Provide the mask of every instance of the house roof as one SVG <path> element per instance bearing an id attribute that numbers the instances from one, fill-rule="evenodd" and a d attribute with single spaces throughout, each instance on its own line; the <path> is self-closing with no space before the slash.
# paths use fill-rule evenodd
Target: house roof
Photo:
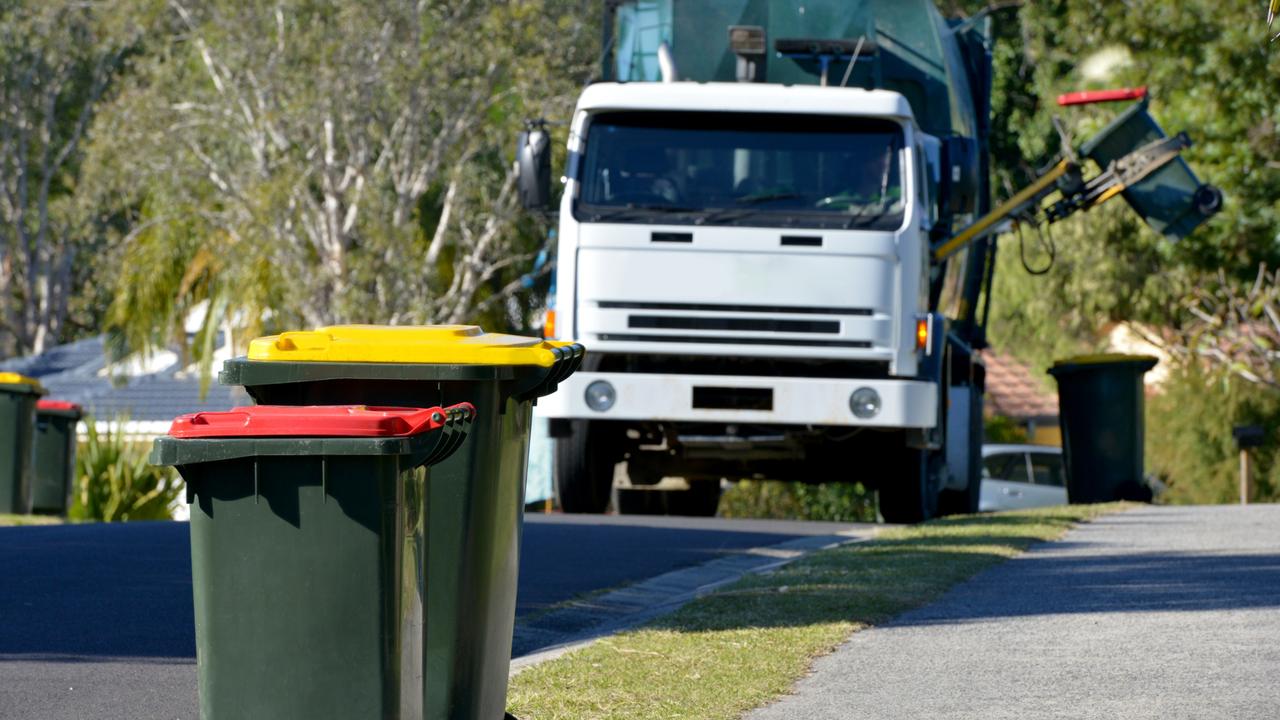
<path id="1" fill-rule="evenodd" d="M 1057 394 L 1047 389 L 1045 384 L 1039 381 L 1030 368 L 1012 357 L 989 350 L 985 350 L 980 353 L 986 369 L 986 405 L 992 414 L 1018 419 L 1033 419 L 1056 418 L 1059 413 Z"/>
<path id="2" fill-rule="evenodd" d="M 140 422 L 168 422 L 178 415 L 192 412 L 227 410 L 252 403 L 242 388 L 221 386 L 215 383 L 209 385 L 207 395 L 201 398 L 199 373 L 189 371 L 176 361 L 164 367 L 123 376 L 108 369 L 103 336 L 98 336 L 54 347 L 40 354 L 0 362 L 0 371 L 16 372 L 38 379 L 48 391 L 48 398 L 75 402 L 100 421 L 121 417 Z"/>

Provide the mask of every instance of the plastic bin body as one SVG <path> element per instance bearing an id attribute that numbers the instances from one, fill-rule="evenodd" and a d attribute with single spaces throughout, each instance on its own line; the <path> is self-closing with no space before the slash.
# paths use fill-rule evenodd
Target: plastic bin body
<path id="1" fill-rule="evenodd" d="M 191 509 L 192 566 L 201 716 L 205 720 L 273 719 L 342 720 L 353 718 L 416 720 L 422 718 L 422 601 L 427 583 L 420 559 L 427 550 L 423 507 L 424 487 L 434 481 L 425 466 L 459 438 L 458 426 L 443 432 L 393 438 L 266 438 L 158 439 L 152 462 L 176 466 L 186 481 Z"/>
<path id="2" fill-rule="evenodd" d="M 227 361 L 219 378 L 223 384 L 242 385 L 256 402 L 277 405 L 345 404 L 444 405 L 465 401 L 475 405 L 477 414 L 466 445 L 432 469 L 432 481 L 426 489 L 428 546 L 425 574 L 429 578 L 425 610 L 426 664 L 424 671 L 425 717 L 431 720 L 467 718 L 498 720 L 504 717 L 515 610 L 526 469 L 533 400 L 550 392 L 582 362 L 582 346 L 555 347 L 525 338 L 536 345 L 534 356 L 550 358 L 550 365 L 524 364 L 530 357 L 508 356 L 489 364 L 286 361 L 239 358 Z"/>
<path id="3" fill-rule="evenodd" d="M 1113 355 L 1076 358 L 1058 362 L 1048 372 L 1057 379 L 1069 503 L 1076 504 L 1107 502 L 1124 499 L 1135 500 L 1150 499 L 1144 488 L 1144 394 L 1143 375 L 1158 362 L 1153 357 Z"/>
<path id="4" fill-rule="evenodd" d="M 60 401 L 42 400 L 37 403 L 34 430 L 35 437 L 33 451 L 32 512 L 44 514 L 65 515 L 70 506 L 75 474 L 75 459 L 77 439 L 77 425 L 83 413 L 78 405 Z"/>
<path id="5" fill-rule="evenodd" d="M 13 373 L 0 373 L 0 514 L 27 514 L 31 512 L 32 502 L 33 439 L 36 404 L 45 391 L 38 381 Z"/>
<path id="6" fill-rule="evenodd" d="M 1197 206 L 1197 192 L 1204 186 L 1183 158 L 1179 156 L 1123 190 L 1123 196 L 1154 230 L 1175 239 L 1186 236 L 1215 212 L 1202 212 Z M 1135 104 L 1120 115 L 1082 147 L 1082 152 L 1105 169 L 1111 163 L 1140 148 L 1167 136 L 1146 110 L 1145 102 Z"/>

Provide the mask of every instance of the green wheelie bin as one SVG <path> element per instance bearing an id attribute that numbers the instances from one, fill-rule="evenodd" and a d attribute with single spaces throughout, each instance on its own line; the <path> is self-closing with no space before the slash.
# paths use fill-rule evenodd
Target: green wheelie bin
<path id="1" fill-rule="evenodd" d="M 1077 357 L 1059 361 L 1048 371 L 1057 381 L 1067 480 L 1068 500 L 1072 505 L 1127 500 L 1150 501 L 1151 495 L 1144 481 L 1144 392 L 1143 375 L 1157 364 L 1157 359 L 1149 356 L 1107 354 Z"/>
<path id="2" fill-rule="evenodd" d="M 83 414 L 81 407 L 71 402 L 47 399 L 38 401 L 36 409 L 32 491 L 32 512 L 42 514 L 65 515 L 70 505 L 75 473 L 75 457 L 77 441 L 77 425 Z"/>
<path id="3" fill-rule="evenodd" d="M 176 467 L 184 478 L 191 507 L 190 529 L 200 711 L 203 720 L 348 720 L 352 718 L 421 719 L 422 599 L 429 580 L 422 576 L 420 558 L 427 550 L 423 499 L 426 488 L 440 481 L 428 469 L 462 445 L 475 412 L 470 405 L 446 408 L 304 407 L 258 406 L 180 416 L 152 448 L 152 463 Z"/>
<path id="4" fill-rule="evenodd" d="M 29 514 L 32 506 L 32 453 L 36 403 L 45 392 L 39 381 L 16 373 L 6 372 L 0 374 L 0 513 L 17 514 Z"/>
<path id="5" fill-rule="evenodd" d="M 534 400 L 549 393 L 582 363 L 582 345 L 487 333 L 474 326 L 393 327 L 336 326 L 257 339 L 250 344 L 247 356 L 226 361 L 220 374 L 222 384 L 241 385 L 258 403 L 282 405 L 343 404 L 355 403 L 418 406 L 473 402 L 478 412 L 467 445 L 433 469 L 433 481 L 427 488 L 428 577 L 425 630 L 424 715 L 428 720 L 500 720 L 504 715 L 515 608 L 528 447 Z"/>

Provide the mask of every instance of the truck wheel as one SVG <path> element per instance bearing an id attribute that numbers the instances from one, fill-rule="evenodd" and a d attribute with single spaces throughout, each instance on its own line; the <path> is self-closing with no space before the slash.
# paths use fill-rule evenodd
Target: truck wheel
<path id="1" fill-rule="evenodd" d="M 944 490 L 939 499 L 939 515 L 976 514 L 979 510 L 982 480 L 982 449 L 984 432 L 983 421 L 982 389 L 975 389 L 976 398 L 971 400 L 968 457 L 967 469 L 968 473 L 968 480 L 965 490 Z"/>
<path id="2" fill-rule="evenodd" d="M 933 518 L 937 512 L 940 476 L 944 463 L 940 452 L 908 448 L 898 477 L 885 478 L 878 491 L 880 514 L 886 523 L 919 523 Z"/>
<path id="3" fill-rule="evenodd" d="M 608 508 L 613 481 L 613 473 L 617 460 L 612 441 L 598 424 L 585 421 L 570 421 L 570 435 L 556 439 L 554 463 L 554 476 L 557 495 L 561 509 L 567 513 L 603 513 Z"/>

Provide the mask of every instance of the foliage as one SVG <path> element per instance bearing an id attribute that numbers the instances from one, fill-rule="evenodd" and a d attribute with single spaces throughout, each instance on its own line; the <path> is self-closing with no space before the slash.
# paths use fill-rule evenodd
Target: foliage
<path id="1" fill-rule="evenodd" d="M 1169 375 L 1159 395 L 1149 398 L 1146 411 L 1146 468 L 1166 482 L 1170 489 L 1161 496 L 1163 501 L 1178 504 L 1228 503 L 1238 501 L 1239 454 L 1231 432 L 1234 425 L 1262 425 L 1268 438 L 1263 446 L 1252 451 L 1253 500 L 1265 502 L 1280 500 L 1280 390 L 1252 383 L 1221 369 L 1207 370 L 1195 363 L 1185 363 Z"/>
<path id="2" fill-rule="evenodd" d="M 984 419 L 984 441 L 988 443 L 1005 444 L 1020 444 L 1028 442 L 1027 432 L 1014 420 L 1004 416 L 992 416 Z"/>
<path id="3" fill-rule="evenodd" d="M 172 508 L 182 495 L 183 485 L 173 468 L 153 466 L 148 461 L 151 444 L 130 439 L 124 429 L 126 420 L 118 418 L 104 430 L 90 417 L 83 421 L 87 429 L 87 436 L 77 449 L 75 484 L 69 518 L 75 520 L 107 521 L 166 520 L 172 518 Z"/>
<path id="4" fill-rule="evenodd" d="M 1195 143 L 1185 156 L 1202 178 L 1222 187 L 1228 200 L 1223 211 L 1183 243 L 1171 244 L 1145 228 L 1121 199 L 1058 224 L 1051 231 L 1056 258 L 1048 275 L 1032 276 L 1021 270 L 1019 240 L 1012 236 L 1002 237 L 992 305 L 991 342 L 1038 366 L 1054 358 L 1100 348 L 1100 331 L 1113 321 L 1135 321 L 1175 329 L 1188 321 L 1184 299 L 1220 271 L 1232 282 L 1251 282 L 1260 262 L 1275 264 L 1280 216 L 1280 147 L 1275 128 L 1280 86 L 1256 81 L 1280 72 L 1280 60 L 1258 33 L 1258 13 L 1243 4 L 1225 5 L 1207 0 L 1110 2 L 1106 0 L 1055 0 L 1013 6 L 995 14 L 996 31 L 993 165 L 998 197 L 1005 197 L 1054 159 L 1062 146 L 1050 120 L 1057 114 L 1076 145 L 1093 135 L 1124 106 L 1108 105 L 1058 109 L 1051 99 L 1068 90 L 1145 85 L 1151 90 L 1151 113 L 1169 131 L 1187 130 Z M 1043 267 L 1050 258 L 1029 231 L 1025 243 L 1030 266 Z M 952 3 L 961 11 L 975 11 L 987 3 Z"/>
<path id="5" fill-rule="evenodd" d="M 423 323 L 496 318 L 500 326 L 523 326 L 528 310 L 526 273 L 546 236 L 518 213 L 509 150 L 526 115 L 567 116 L 595 40 L 586 40 L 593 14 L 556 1 L 424 3 L 407 0 L 370 4 L 285 0 L 269 4 L 222 2 L 120 2 L 117 13 L 150 19 L 152 41 L 101 116 L 92 151 L 95 181 L 115 189 L 114 202 L 131 217 L 109 322 L 119 352 L 189 344 L 182 323 L 194 310 L 204 310 L 204 325 L 188 349 L 207 361 L 217 333 L 228 330 L 235 343 L 273 329 L 344 322 Z"/>
<path id="6" fill-rule="evenodd" d="M 1191 318 L 1174 344 L 1186 357 L 1217 366 L 1247 381 L 1266 385 L 1275 390 L 1280 390 L 1280 273 L 1270 272 L 1264 264 L 1259 270 L 1254 282 L 1244 286 L 1229 281 L 1223 271 L 1214 283 L 1197 288 L 1186 301 Z"/>
<path id="7" fill-rule="evenodd" d="M 78 186 L 84 144 L 100 101 L 135 38 L 132 26 L 105 23 L 92 3 L 55 2 L 9 2 L 0 7 L 0 353 L 41 352 L 75 332 L 65 326 L 74 309 L 79 310 L 78 291 L 96 286 L 85 274 L 102 220 Z"/>
<path id="8" fill-rule="evenodd" d="M 834 483 L 812 484 L 765 480 L 743 480 L 736 483 L 722 494 L 718 512 L 722 517 L 792 519 L 855 522 L 874 522 L 876 513 L 874 495 L 858 483 Z"/>

